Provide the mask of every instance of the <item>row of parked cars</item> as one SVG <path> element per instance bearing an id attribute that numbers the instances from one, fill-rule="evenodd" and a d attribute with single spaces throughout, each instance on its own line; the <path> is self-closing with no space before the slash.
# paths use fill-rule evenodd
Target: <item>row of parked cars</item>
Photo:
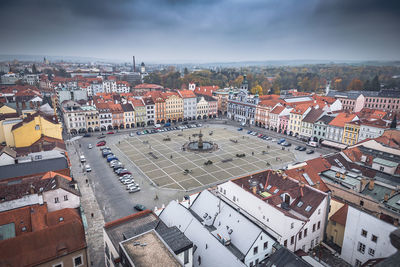
<path id="1" fill-rule="evenodd" d="M 140 187 L 139 186 L 135 181 L 131 172 L 130 173 L 118 159 L 117 156 L 113 154 L 110 148 L 106 147 L 102 147 L 101 150 L 102 155 L 107 161 L 109 165 L 117 175 L 120 182 L 124 185 L 125 185 L 129 193 L 134 193 L 140 191 Z"/>
<path id="2" fill-rule="evenodd" d="M 259 138 L 265 140 L 270 140 L 273 142 L 278 142 L 276 143 L 284 147 L 291 147 L 289 146 L 293 145 L 284 138 L 277 140 L 267 136 L 267 135 L 259 133 L 258 132 L 249 130 L 247 133 L 247 134 L 258 137 Z M 314 150 L 306 150 L 308 149 L 304 146 L 297 146 L 296 145 L 295 150 L 302 151 L 306 151 L 307 154 L 313 154 L 314 152 Z M 242 131 L 244 129 L 242 128 L 238 128 L 238 131 Z"/>
<path id="3" fill-rule="evenodd" d="M 137 135 L 144 135 L 157 133 L 161 132 L 165 132 L 177 130 L 181 130 L 191 128 L 195 128 L 200 127 L 203 125 L 201 124 L 196 124 L 192 123 L 194 124 L 190 124 L 173 127 L 166 127 L 160 128 L 162 127 L 157 127 L 154 129 L 150 129 L 136 132 Z M 134 136 L 134 133 L 130 133 L 130 136 Z"/>

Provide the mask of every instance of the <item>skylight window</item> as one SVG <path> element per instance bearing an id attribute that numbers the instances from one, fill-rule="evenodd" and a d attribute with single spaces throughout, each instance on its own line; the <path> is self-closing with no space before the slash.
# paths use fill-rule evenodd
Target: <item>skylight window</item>
<path id="1" fill-rule="evenodd" d="M 301 202 L 300 200 L 297 204 L 297 208 L 298 206 L 300 208 L 303 204 L 302 200 Z"/>
<path id="2" fill-rule="evenodd" d="M 275 189 L 273 193 L 275 194 L 279 192 L 279 189 Z"/>
<path id="3" fill-rule="evenodd" d="M 273 186 L 269 185 L 267 186 L 267 190 L 268 190 Z"/>
<path id="4" fill-rule="evenodd" d="M 308 205 L 305 209 L 306 212 L 309 212 L 312 208 L 312 207 Z"/>

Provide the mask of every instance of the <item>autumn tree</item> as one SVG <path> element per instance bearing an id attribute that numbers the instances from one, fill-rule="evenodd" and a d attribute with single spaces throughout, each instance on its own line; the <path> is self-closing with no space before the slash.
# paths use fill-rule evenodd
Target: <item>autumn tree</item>
<path id="1" fill-rule="evenodd" d="M 362 81 L 357 78 L 354 78 L 350 83 L 347 88 L 347 90 L 354 90 L 358 91 L 363 89 L 363 85 Z"/>
<path id="2" fill-rule="evenodd" d="M 255 95 L 256 94 L 260 95 L 261 97 L 263 94 L 263 88 L 259 85 L 257 85 L 251 88 L 251 93 Z"/>

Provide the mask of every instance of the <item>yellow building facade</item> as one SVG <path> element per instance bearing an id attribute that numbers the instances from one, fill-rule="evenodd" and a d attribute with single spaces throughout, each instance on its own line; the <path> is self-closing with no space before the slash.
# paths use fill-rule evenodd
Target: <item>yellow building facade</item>
<path id="1" fill-rule="evenodd" d="M 343 243 L 345 229 L 345 225 L 347 216 L 347 205 L 341 202 L 332 199 L 330 203 L 331 207 L 330 212 L 328 216 L 328 221 L 326 231 L 327 241 L 331 243 L 335 244 L 340 247 L 342 247 Z"/>
<path id="2" fill-rule="evenodd" d="M 14 109 L 5 105 L 4 105 L 0 107 L 0 114 L 8 114 L 14 113 L 18 112 Z"/>
<path id="3" fill-rule="evenodd" d="M 42 136 L 46 136 L 62 140 L 62 127 L 60 123 L 56 123 L 45 118 L 40 115 L 37 115 L 32 117 L 30 120 L 26 120 L 18 125 L 15 125 L 12 130 L 12 134 L 14 139 L 14 147 L 22 147 L 31 146 L 35 142 L 41 138 Z"/>
<path id="4" fill-rule="evenodd" d="M 344 130 L 342 138 L 342 142 L 343 144 L 352 145 L 356 144 L 358 141 L 358 137 L 360 130 L 360 125 L 359 121 L 357 121 L 353 122 L 345 123 L 344 128 Z"/>
<path id="5" fill-rule="evenodd" d="M 168 94 L 165 98 L 165 106 L 166 120 L 169 121 L 174 121 L 183 120 L 183 110 L 184 112 L 183 105 L 183 99 L 177 94 Z"/>

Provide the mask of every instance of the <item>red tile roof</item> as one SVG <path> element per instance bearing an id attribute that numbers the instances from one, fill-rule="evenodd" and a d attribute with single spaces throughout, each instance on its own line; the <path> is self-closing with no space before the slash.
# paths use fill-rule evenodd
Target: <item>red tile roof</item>
<path id="1" fill-rule="evenodd" d="M 190 90 L 179 90 L 178 92 L 181 97 L 184 98 L 195 98 L 196 96 L 194 92 Z"/>
<path id="2" fill-rule="evenodd" d="M 343 206 L 330 217 L 330 220 L 340 224 L 344 226 L 346 225 L 347 216 L 348 210 L 348 206 L 349 205 L 345 204 Z"/>
<path id="3" fill-rule="evenodd" d="M 277 106 L 269 113 L 275 114 L 279 114 L 286 108 L 283 106 Z"/>
<path id="4" fill-rule="evenodd" d="M 205 95 L 210 96 L 212 96 L 212 93 L 218 90 L 219 88 L 219 86 L 214 86 L 214 85 L 212 86 L 201 86 L 196 88 L 194 92 L 197 94 Z"/>
<path id="5" fill-rule="evenodd" d="M 163 89 L 163 86 L 156 84 L 152 84 L 145 83 L 137 85 L 133 88 L 136 89 L 159 89 L 159 90 Z"/>
<path id="6" fill-rule="evenodd" d="M 341 113 L 339 113 L 329 124 L 329 125 L 339 127 L 344 127 L 345 123 L 352 121 L 356 116 L 356 114 L 351 114 L 343 112 Z"/>
<path id="7" fill-rule="evenodd" d="M 109 222 L 105 224 L 104 228 L 107 229 L 114 226 L 121 224 L 132 219 L 137 218 L 143 216 L 152 212 L 151 210 L 146 210 L 126 216 L 113 221 Z"/>
<path id="8" fill-rule="evenodd" d="M 301 115 L 304 114 L 307 109 L 312 105 L 309 104 L 299 104 L 295 106 L 290 113 Z"/>

